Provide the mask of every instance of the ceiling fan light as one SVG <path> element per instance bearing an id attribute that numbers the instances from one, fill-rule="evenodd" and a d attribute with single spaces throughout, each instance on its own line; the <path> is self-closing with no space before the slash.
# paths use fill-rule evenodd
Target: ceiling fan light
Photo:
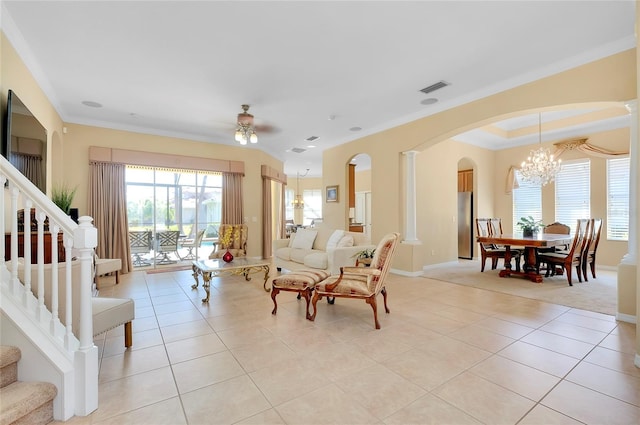
<path id="1" fill-rule="evenodd" d="M 242 140 L 242 131 L 241 133 L 240 129 L 236 129 L 235 136 L 235 141 L 237 142 L 241 142 Z"/>
<path id="2" fill-rule="evenodd" d="M 253 133 L 252 131 L 250 138 L 250 142 L 253 144 L 257 143 L 258 142 L 258 138 L 254 131 Z"/>
<path id="3" fill-rule="evenodd" d="M 243 134 L 240 139 L 240 141 L 239 141 L 241 145 L 245 145 L 247 144 L 247 140 L 246 135 Z"/>

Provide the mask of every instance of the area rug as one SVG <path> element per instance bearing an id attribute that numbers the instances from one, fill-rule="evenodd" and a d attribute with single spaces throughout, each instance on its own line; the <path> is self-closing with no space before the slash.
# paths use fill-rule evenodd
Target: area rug
<path id="1" fill-rule="evenodd" d="M 499 268 L 491 271 L 489 261 L 484 272 L 480 272 L 480 262 L 475 260 L 461 260 L 456 264 L 449 264 L 430 268 L 424 272 L 423 277 L 524 297 L 610 315 L 615 315 L 617 308 L 617 272 L 609 270 L 596 270 L 597 276 L 594 280 L 589 273 L 589 281 L 579 283 L 574 269 L 573 274 L 573 286 L 568 285 L 566 276 L 554 276 L 545 278 L 541 284 L 535 283 L 520 277 L 502 278 L 498 276 Z"/>

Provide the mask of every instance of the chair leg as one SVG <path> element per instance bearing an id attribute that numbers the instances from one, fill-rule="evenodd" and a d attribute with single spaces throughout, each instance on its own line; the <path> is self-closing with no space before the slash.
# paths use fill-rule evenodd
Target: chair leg
<path id="1" fill-rule="evenodd" d="M 573 286 L 572 281 L 572 273 L 571 266 L 569 265 L 565 265 L 565 269 L 567 276 L 568 282 L 570 286 Z"/>
<path id="2" fill-rule="evenodd" d="M 596 278 L 595 265 L 595 261 L 594 261 L 590 263 L 590 267 L 592 275 L 594 279 Z"/>
<path id="3" fill-rule="evenodd" d="M 376 296 L 375 294 L 371 296 L 367 298 L 366 297 L 366 302 L 372 307 L 374 316 L 375 328 L 376 329 L 380 329 L 380 326 L 377 315 L 377 307 Z"/>
<path id="4" fill-rule="evenodd" d="M 310 315 L 309 308 L 311 299 L 311 295 L 312 289 L 308 288 L 307 288 L 299 293 L 300 296 L 300 293 L 305 300 L 306 302 L 306 318 L 310 320 L 311 313 Z M 315 314 L 315 309 L 314 311 L 314 316 Z"/>
<path id="5" fill-rule="evenodd" d="M 124 331 L 125 347 L 128 347 L 127 348 L 132 346 L 132 322 L 128 322 L 124 324 Z"/>
<path id="6" fill-rule="evenodd" d="M 581 272 L 585 282 L 588 282 L 587 265 L 586 263 L 581 263 L 579 267 L 581 268 Z"/>
<path id="7" fill-rule="evenodd" d="M 308 318 L 308 320 L 313 321 L 314 321 L 316 316 L 317 310 L 316 306 L 317 302 L 317 301 L 322 299 L 322 296 L 317 292 L 315 292 L 312 300 L 313 312 Z"/>
<path id="8" fill-rule="evenodd" d="M 582 273 L 580 264 L 579 264 L 577 265 L 576 266 L 576 271 L 579 282 L 582 282 Z"/>
<path id="9" fill-rule="evenodd" d="M 481 261 L 481 272 L 484 272 L 486 260 L 486 256 L 482 256 Z"/>
<path id="10" fill-rule="evenodd" d="M 390 311 L 387 305 L 387 293 L 386 288 L 383 287 L 381 291 L 381 292 L 383 296 L 385 311 L 387 314 L 391 312 Z"/>
<path id="11" fill-rule="evenodd" d="M 280 292 L 279 288 L 275 287 L 272 284 L 271 297 L 274 304 L 274 307 L 272 311 L 272 315 L 275 315 L 277 312 L 277 307 L 276 297 L 279 292 Z"/>
<path id="12" fill-rule="evenodd" d="M 493 257 L 492 260 L 492 270 L 495 270 L 497 267 L 498 263 L 498 259 L 497 257 Z"/>

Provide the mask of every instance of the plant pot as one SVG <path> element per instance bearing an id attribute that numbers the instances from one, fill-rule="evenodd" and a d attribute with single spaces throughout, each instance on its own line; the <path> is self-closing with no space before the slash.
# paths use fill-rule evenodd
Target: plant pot
<path id="1" fill-rule="evenodd" d="M 533 237 L 537 235 L 537 231 L 531 230 L 523 230 L 523 237 Z"/>
<path id="2" fill-rule="evenodd" d="M 222 257 L 223 261 L 227 262 L 228 263 L 232 261 L 233 261 L 233 255 L 227 250 L 225 254 Z"/>

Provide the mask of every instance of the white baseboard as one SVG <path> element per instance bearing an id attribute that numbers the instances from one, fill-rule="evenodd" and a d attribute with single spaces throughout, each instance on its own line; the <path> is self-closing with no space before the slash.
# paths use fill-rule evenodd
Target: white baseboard
<path id="1" fill-rule="evenodd" d="M 460 262 L 456 261 L 450 261 L 448 262 L 440 263 L 428 265 L 423 266 L 422 270 L 425 271 L 432 269 L 436 269 L 437 268 L 454 266 L 458 264 Z M 468 261 L 470 260 L 465 260 Z"/>
<path id="2" fill-rule="evenodd" d="M 636 316 L 634 315 L 625 314 L 617 312 L 616 315 L 616 320 L 633 324 L 636 324 Z"/>
<path id="3" fill-rule="evenodd" d="M 394 269 L 393 268 L 389 270 L 391 273 L 403 276 L 410 277 L 418 277 L 422 276 L 423 272 L 422 271 L 410 272 L 402 270 Z"/>

